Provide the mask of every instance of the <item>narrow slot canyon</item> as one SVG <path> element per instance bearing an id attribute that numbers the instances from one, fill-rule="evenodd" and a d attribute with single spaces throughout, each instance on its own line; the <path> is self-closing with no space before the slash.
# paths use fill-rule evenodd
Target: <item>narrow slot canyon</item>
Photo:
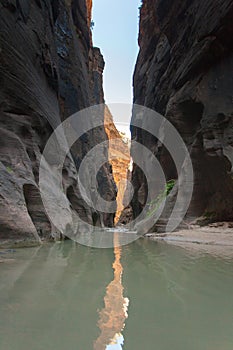
<path id="1" fill-rule="evenodd" d="M 125 5 L 123 13 L 121 9 L 122 3 L 115 4 L 109 9 L 104 4 L 87 0 L 60 1 L 48 4 L 44 1 L 8 1 L 1 2 L 1 73 L 0 117 L 2 184 L 0 191 L 2 231 L 1 238 L 7 238 L 10 231 L 16 239 L 23 238 L 23 226 L 30 227 L 32 239 L 41 230 L 39 220 L 34 208 L 40 213 L 45 212 L 44 201 L 40 196 L 40 176 L 42 155 L 57 126 L 68 121 L 70 117 L 78 113 L 72 126 L 74 132 L 84 130 L 72 146 L 63 168 L 62 190 L 55 178 L 55 164 L 58 170 L 59 157 L 47 155 L 46 173 L 52 182 L 49 203 L 52 215 L 64 211 L 68 226 L 83 228 L 82 222 L 76 225 L 77 215 L 81 214 L 81 221 L 93 227 L 111 227 L 128 223 L 140 217 L 141 223 L 133 228 L 140 234 L 164 232 L 179 198 L 180 207 L 187 197 L 185 159 L 177 170 L 174 160 L 181 149 L 186 147 L 193 179 L 190 186 L 192 190 L 182 218 L 176 228 L 185 228 L 220 223 L 227 225 L 233 221 L 232 142 L 232 102 L 229 96 L 232 86 L 232 76 L 228 73 L 232 67 L 232 46 L 229 40 L 232 30 L 230 19 L 232 12 L 232 3 L 220 1 L 216 10 L 211 0 L 208 6 L 196 0 L 192 3 L 176 1 L 172 4 L 153 0 L 135 1 L 134 5 Z M 111 108 L 105 107 L 99 114 L 101 124 L 96 126 L 91 114 L 87 132 L 80 118 L 83 110 L 99 105 L 128 104 L 128 112 L 117 116 Z M 163 124 L 157 126 L 156 119 L 159 115 L 169 122 L 182 140 L 182 147 L 167 150 L 166 143 L 170 141 Z M 78 172 L 83 160 L 94 147 L 107 141 L 111 142 L 87 163 L 85 191 L 80 187 Z M 60 219 L 62 215 L 57 215 L 57 225 L 49 218 L 51 228 L 58 232 L 55 237 L 66 236 L 65 227 Z M 152 168 L 152 159 L 160 163 L 165 182 L 159 193 L 158 175 Z M 159 219 L 150 226 L 152 215 L 158 211 L 160 198 L 164 199 L 164 208 Z M 131 144 L 139 143 L 151 152 L 151 156 L 145 155 L 144 151 L 136 154 Z M 127 182 L 132 184 L 133 193 L 130 203 L 125 203 L 123 198 L 127 196 Z M 107 159 L 100 169 L 95 169 L 94 164 L 103 154 Z M 31 197 L 26 187 L 29 182 L 39 195 Z M 149 126 L 147 114 L 155 112 L 154 120 Z M 181 23 L 176 22 L 172 17 L 177 12 Z M 117 205 L 109 211 L 108 206 L 116 200 Z M 14 218 L 6 215 L 14 207 Z M 66 191 L 72 187 L 72 196 Z M 142 106 L 141 112 L 134 106 Z M 116 148 L 115 139 L 119 141 Z"/>
<path id="2" fill-rule="evenodd" d="M 233 0 L 0 0 L 0 346 L 1 350 L 65 350 L 153 350 L 233 350 L 232 320 L 233 300 L 233 24 Z"/>
<path id="3" fill-rule="evenodd" d="M 192 226 L 199 227 L 215 223 L 220 226 L 231 227 L 233 218 L 232 147 L 232 102 L 230 102 L 228 93 L 232 86 L 232 77 L 226 74 L 232 66 L 232 46 L 223 34 L 232 32 L 232 26 L 229 22 L 229 17 L 233 11 L 231 1 L 225 9 L 223 2 L 217 4 L 223 13 L 220 20 L 211 3 L 207 15 L 211 28 L 206 27 L 201 15 L 204 11 L 204 4 L 195 16 L 194 9 L 198 1 L 193 4 L 184 3 L 179 9 L 179 3 L 168 6 L 159 2 L 144 0 L 139 8 L 139 51 L 133 78 L 133 104 L 146 107 L 161 114 L 174 126 L 181 137 L 190 156 L 193 174 L 193 186 L 192 195 L 183 218 L 177 226 L 181 229 L 188 229 Z M 153 124 L 147 126 L 147 117 L 140 117 L 140 127 L 131 125 L 132 142 L 140 142 L 150 150 L 161 164 L 167 183 L 164 190 L 167 194 L 167 199 L 160 219 L 151 227 L 147 226 L 147 216 L 145 216 L 139 229 L 144 233 L 151 232 L 165 232 L 167 223 L 171 214 L 171 208 L 176 206 L 177 194 L 181 196 L 179 200 L 185 202 L 185 180 L 178 185 L 178 179 L 182 177 L 175 167 L 173 155 L 166 151 L 166 146 L 157 141 L 151 134 L 146 132 L 148 126 L 153 129 Z M 131 175 L 126 171 L 130 168 L 118 158 L 111 162 L 116 184 L 120 183 L 119 174 L 122 180 L 129 179 L 133 187 L 134 194 L 130 204 L 126 207 L 122 205 L 124 196 L 120 187 L 117 198 L 118 206 L 115 223 L 127 224 L 138 217 L 147 205 L 150 211 L 153 204 L 147 204 L 147 180 L 143 169 L 150 169 L 149 160 L 145 159 L 142 168 L 135 163 Z M 207 38 L 210 28 L 216 34 L 216 38 L 209 48 L 203 47 L 205 40 L 200 37 L 202 31 L 206 33 L 203 38 Z M 184 27 L 172 20 L 173 11 L 178 11 Z M 138 118 L 137 113 L 132 108 L 132 122 Z M 219 20 L 224 24 L 221 31 L 215 23 Z M 114 131 L 105 130 L 110 138 L 114 137 Z M 195 21 L 197 17 L 200 21 L 200 28 L 196 28 Z M 177 37 L 172 36 L 172 26 L 176 29 Z M 172 182 L 175 189 L 166 190 Z M 150 203 L 156 202 L 156 197 L 151 196 Z M 218 48 L 219 42 L 224 49 L 222 53 Z M 165 17 L 164 8 L 168 8 L 168 13 Z M 197 60 L 192 60 L 193 55 L 198 56 Z M 186 28 L 189 28 L 190 35 L 187 34 Z M 110 146 L 109 155 L 113 152 Z M 127 189 L 123 185 L 123 192 Z M 155 8 L 155 13 L 150 9 Z M 178 63 L 180 69 L 176 69 Z M 200 44 L 195 43 L 200 40 Z M 131 155 L 134 159 L 133 151 Z"/>

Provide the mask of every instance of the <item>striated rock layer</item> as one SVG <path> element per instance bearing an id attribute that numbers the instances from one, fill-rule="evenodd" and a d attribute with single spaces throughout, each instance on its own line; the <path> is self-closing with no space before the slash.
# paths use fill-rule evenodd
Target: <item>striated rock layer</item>
<path id="1" fill-rule="evenodd" d="M 59 0 L 55 1 L 37 0 L 5 0 L 0 2 L 0 147 L 0 238 L 6 238 L 47 237 L 51 235 L 60 235 L 56 227 L 52 225 L 44 209 L 38 187 L 39 165 L 42 153 L 46 143 L 54 128 L 69 116 L 78 111 L 91 105 L 104 102 L 102 84 L 102 74 L 104 66 L 104 61 L 99 49 L 92 47 L 92 43 L 90 27 L 91 15 L 91 1 L 81 0 Z M 108 139 L 103 126 L 84 135 L 82 140 L 74 145 L 72 149 L 72 156 L 67 158 L 63 170 L 63 190 L 71 210 L 78 212 L 83 220 L 91 224 L 112 226 L 114 221 L 114 214 L 105 214 L 97 212 L 85 203 L 80 195 L 74 170 L 74 163 L 77 167 L 89 149 L 100 142 Z M 110 166 L 107 162 L 99 171 L 99 192 L 108 200 L 114 200 L 116 196 L 115 187 Z M 95 179 L 90 178 L 90 188 Z M 54 203 L 55 210 L 58 203 Z M 104 123 L 104 113 L 102 119 Z"/>
<path id="2" fill-rule="evenodd" d="M 112 167 L 113 176 L 117 187 L 117 209 L 115 219 L 115 224 L 117 224 L 120 218 L 122 212 L 124 208 L 124 197 L 126 189 L 128 173 L 130 165 L 130 143 L 126 136 L 122 134 L 117 130 L 112 117 L 110 110 L 106 107 L 105 112 L 105 129 L 108 136 L 109 142 L 109 160 Z"/>
<path id="3" fill-rule="evenodd" d="M 200 217 L 209 221 L 233 220 L 233 77 L 232 73 L 233 69 L 233 4 L 232 0 L 196 0 L 192 1 L 184 0 L 144 0 L 140 12 L 140 29 L 139 40 L 140 50 L 134 76 L 134 102 L 152 109 L 164 115 L 178 130 L 189 149 L 193 163 L 194 173 L 194 192 L 186 220 Z M 162 166 L 168 180 L 177 178 L 175 167 L 165 148 L 152 137 L 140 129 L 132 128 L 132 138 L 146 145 L 156 154 Z M 134 164 L 133 177 L 133 182 L 135 193 L 132 204 L 135 217 L 140 213 L 145 203 L 147 192 L 146 182 L 142 171 Z M 166 222 L 170 210 L 165 208 L 164 219 L 154 229 Z M 142 129 L 146 121 L 141 120 Z M 175 200 L 171 197 L 170 202 Z"/>

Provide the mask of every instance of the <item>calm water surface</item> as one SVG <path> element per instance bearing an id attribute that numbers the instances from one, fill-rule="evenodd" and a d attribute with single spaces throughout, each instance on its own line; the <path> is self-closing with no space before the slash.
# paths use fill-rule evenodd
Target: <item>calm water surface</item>
<path id="1" fill-rule="evenodd" d="M 219 257 L 201 253 L 196 253 L 162 243 L 157 243 L 141 239 L 125 247 L 112 249 L 97 249 L 85 247 L 68 241 L 60 244 L 52 244 L 37 248 L 20 249 L 8 252 L 0 251 L 0 258 L 15 260 L 0 264 L 0 350 L 65 350 L 210 350 L 233 350 L 233 259 L 229 257 Z"/>

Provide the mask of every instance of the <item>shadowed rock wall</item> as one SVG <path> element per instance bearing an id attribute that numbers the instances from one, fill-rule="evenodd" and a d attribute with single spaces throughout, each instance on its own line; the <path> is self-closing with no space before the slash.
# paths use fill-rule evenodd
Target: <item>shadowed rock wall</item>
<path id="1" fill-rule="evenodd" d="M 38 188 L 39 164 L 44 147 L 54 128 L 70 115 L 84 108 L 94 104 L 104 102 L 102 86 L 102 74 L 104 66 L 103 58 L 98 49 L 92 47 L 92 41 L 90 28 L 91 12 L 91 1 L 79 0 L 59 0 L 55 1 L 39 0 L 0 0 L 0 150 L 0 238 L 47 237 L 51 235 L 60 235 L 56 228 L 51 225 L 43 206 Z M 71 207 L 76 210 L 85 221 L 99 225 L 113 225 L 114 219 L 114 214 L 105 215 L 94 211 L 81 198 L 74 173 L 72 169 L 74 162 L 77 166 L 88 150 L 96 144 L 107 139 L 104 127 L 92 131 L 85 136 L 85 140 L 76 143 L 72 150 L 73 159 L 66 159 L 63 172 L 64 191 L 69 198 Z M 107 193 L 108 200 L 116 197 L 115 188 L 110 166 L 106 163 L 101 170 L 102 181 L 99 185 L 99 193 Z"/>
<path id="2" fill-rule="evenodd" d="M 197 0 L 192 1 L 184 0 L 144 0 L 140 12 L 140 29 L 139 40 L 140 50 L 134 74 L 134 102 L 152 109 L 166 116 L 177 129 L 189 148 L 194 168 L 194 191 L 192 201 L 187 216 L 190 220 L 199 217 L 210 221 L 233 220 L 233 76 L 233 26 L 232 22 L 233 14 L 233 0 L 211 0 L 207 1 Z M 141 130 L 132 127 L 132 138 L 146 145 L 157 155 L 168 180 L 177 178 L 176 169 L 165 148 L 152 137 Z M 135 164 L 132 181 L 136 192 L 132 204 L 135 217 L 140 213 L 144 205 L 146 197 L 146 181 L 142 172 Z M 166 208 L 164 217 L 166 222 Z"/>

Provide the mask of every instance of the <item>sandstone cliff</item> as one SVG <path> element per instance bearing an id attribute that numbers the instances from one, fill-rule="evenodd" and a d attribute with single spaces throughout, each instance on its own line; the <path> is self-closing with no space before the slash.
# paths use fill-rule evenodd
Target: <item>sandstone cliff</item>
<path id="1" fill-rule="evenodd" d="M 139 40 L 140 50 L 134 76 L 134 103 L 151 108 L 165 116 L 177 129 L 183 138 L 190 152 L 194 169 L 194 190 L 191 204 L 186 218 L 191 220 L 198 217 L 202 217 L 208 221 L 233 220 L 233 101 L 232 97 L 233 85 L 233 26 L 232 22 L 233 14 L 233 0 L 196 0 L 192 1 L 184 0 L 144 0 L 140 12 L 140 29 Z M 140 129 L 132 128 L 132 138 L 144 144 L 151 149 L 158 157 L 168 180 L 178 178 L 172 161 L 165 149 L 151 136 Z M 144 206 L 146 195 L 146 182 L 142 171 L 134 164 L 133 177 L 133 183 L 136 190 L 132 205 L 136 217 Z M 165 208 L 164 218 L 166 222 L 168 212 Z M 142 119 L 142 130 L 145 123 Z"/>
<path id="2" fill-rule="evenodd" d="M 91 14 L 91 1 L 81 0 L 59 0 L 55 1 L 39 0 L 1 0 L 0 5 L 0 147 L 0 238 L 48 237 L 50 235 L 61 235 L 50 222 L 47 216 L 42 203 L 38 186 L 38 177 L 40 159 L 47 140 L 55 127 L 72 114 L 84 108 L 97 103 L 103 103 L 102 76 L 104 62 L 99 50 L 92 47 L 92 41 L 90 28 Z M 85 222 L 113 226 L 114 214 L 105 214 L 96 212 L 82 200 L 77 185 L 77 180 L 73 174 L 73 164 L 77 166 L 88 150 L 96 144 L 107 139 L 104 127 L 89 132 L 82 141 L 75 144 L 72 150 L 72 158 L 66 161 L 63 171 L 64 192 L 68 199 L 73 210 L 77 211 Z M 115 188 L 110 166 L 107 162 L 100 171 L 101 179 L 98 191 L 108 199 L 114 199 L 116 195 Z"/>
<path id="3" fill-rule="evenodd" d="M 110 110 L 106 107 L 105 112 L 105 129 L 108 136 L 109 142 L 110 140 L 109 147 L 109 160 L 112 167 L 113 176 L 117 187 L 117 209 L 115 219 L 115 224 L 117 224 L 120 218 L 122 212 L 124 208 L 124 203 L 123 203 L 125 191 L 126 191 L 127 178 L 130 165 L 130 147 L 129 140 L 122 134 L 117 130 L 112 117 Z"/>

